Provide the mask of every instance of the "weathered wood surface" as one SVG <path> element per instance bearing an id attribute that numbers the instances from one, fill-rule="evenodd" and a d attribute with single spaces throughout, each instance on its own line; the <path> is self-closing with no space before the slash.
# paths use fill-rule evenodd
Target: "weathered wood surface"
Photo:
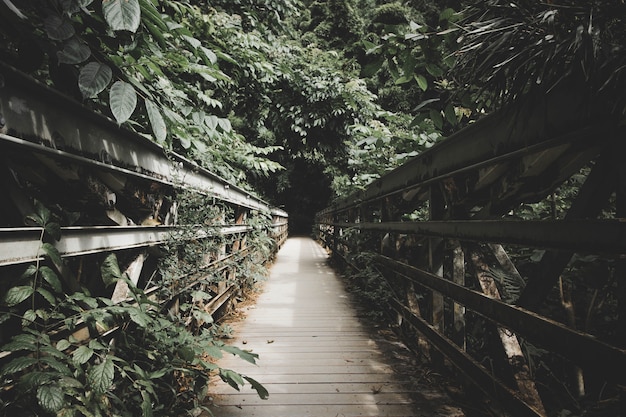
<path id="1" fill-rule="evenodd" d="M 411 390 L 405 383 L 408 377 L 395 375 L 392 362 L 379 347 L 381 342 L 360 322 L 341 283 L 333 271 L 326 264 L 326 252 L 309 238 L 290 238 L 279 253 L 268 283 L 244 321 L 234 325 L 234 345 L 248 349 L 260 355 L 257 365 L 250 364 L 234 356 L 226 357 L 219 361 L 220 366 L 238 371 L 259 381 L 269 390 L 270 398 L 262 401 L 247 384 L 240 393 L 220 381 L 214 381 L 209 389 L 215 404 L 211 409 L 216 417 L 246 416 L 271 417 L 330 416 L 463 416 L 458 408 L 449 405 L 450 400 L 446 395 L 431 389 L 424 391 Z"/>

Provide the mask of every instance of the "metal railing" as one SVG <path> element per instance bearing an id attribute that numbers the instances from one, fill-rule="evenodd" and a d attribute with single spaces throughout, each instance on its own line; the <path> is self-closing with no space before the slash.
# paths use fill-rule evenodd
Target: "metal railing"
<path id="1" fill-rule="evenodd" d="M 623 289 L 626 250 L 625 191 L 626 177 L 623 173 L 624 132 L 619 119 L 600 109 L 586 108 L 585 101 L 572 89 L 495 113 L 463 129 L 355 194 L 341 199 L 317 214 L 319 238 L 335 258 L 355 270 L 372 269 L 383 278 L 390 293 L 389 308 L 400 317 L 406 342 L 438 364 L 444 356 L 468 381 L 495 399 L 514 416 L 547 416 L 545 399 L 551 396 L 528 362 L 528 345 L 545 350 L 564 360 L 560 366 L 577 371 L 578 381 L 567 381 L 583 398 L 585 375 L 591 385 L 618 388 L 626 383 L 626 301 Z M 563 272 L 575 255 L 594 255 L 606 262 L 615 278 L 610 287 L 615 305 L 600 334 L 588 334 L 573 320 L 563 320 L 567 313 L 553 314 L 565 308 L 568 296 L 563 296 Z M 577 193 L 565 216 L 525 221 L 514 215 L 518 207 L 543 201 L 567 180 Z M 518 283 L 518 293 L 503 302 L 504 278 Z M 483 363 L 488 355 L 505 358 L 505 364 L 496 369 Z M 577 186 L 569 178 L 590 170 L 583 185 Z M 479 337 L 470 333 L 481 330 L 496 337 Z M 523 278 L 514 260 L 524 259 Z M 562 303 L 554 304 L 560 292 Z M 427 341 L 427 349 L 417 339 Z M 528 253 L 535 255 L 531 263 Z"/>
<path id="2" fill-rule="evenodd" d="M 68 294 L 87 288 L 94 297 L 103 297 L 119 302 L 129 297 L 128 284 L 121 281 L 113 288 L 102 288 L 99 270 L 107 254 L 116 253 L 122 273 L 159 303 L 174 305 L 178 292 L 194 286 L 214 296 L 204 309 L 214 315 L 240 293 L 242 284 L 247 278 L 240 265 L 246 259 L 258 265 L 267 262 L 287 238 L 288 215 L 247 191 L 147 139 L 124 128 L 0 62 L 0 128 L 1 189 L 4 198 L 0 226 L 0 273 L 5 283 L 31 263 L 43 260 L 42 241 L 43 230 L 27 220 L 40 203 L 50 211 L 59 225 L 60 240 L 52 242 L 61 259 L 51 265 L 62 279 L 63 290 Z M 157 283 L 162 247 L 175 243 L 184 247 L 186 242 L 212 241 L 210 252 L 197 254 L 201 258 L 198 269 L 179 274 L 177 289 L 168 289 L 166 297 Z M 84 322 L 70 329 L 60 323 L 54 334 L 66 338 L 69 331 L 78 342 L 91 338 L 90 330 Z M 180 219 L 187 198 L 204 202 L 193 208 L 197 224 L 185 224 Z M 0 325 L 0 346 L 19 330 Z M 253 236 L 262 236 L 263 247 L 248 244 Z M 112 332 L 117 330 L 103 325 L 100 332 Z M 0 357 L 5 359 L 10 354 L 2 352 Z M 206 279 L 217 275 L 224 279 Z"/>

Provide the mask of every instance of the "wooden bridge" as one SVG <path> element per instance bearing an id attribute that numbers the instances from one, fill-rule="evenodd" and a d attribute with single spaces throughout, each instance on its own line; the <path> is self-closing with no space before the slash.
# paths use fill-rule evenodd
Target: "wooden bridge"
<path id="1" fill-rule="evenodd" d="M 326 251 L 310 238 L 289 238 L 279 253 L 268 282 L 255 305 L 247 312 L 245 321 L 235 324 L 233 344 L 242 346 L 260 355 L 259 363 L 243 365 L 239 358 L 231 356 L 218 362 L 220 366 L 234 369 L 263 382 L 269 393 L 269 399 L 263 400 L 252 390 L 236 392 L 224 382 L 211 389 L 215 405 L 212 409 L 214 415 L 222 417 L 239 416 L 295 417 L 300 416 L 436 416 L 460 417 L 464 415 L 445 394 L 432 387 L 423 386 L 419 391 L 408 383 L 409 375 L 399 373 L 407 364 L 394 357 L 385 345 L 391 343 L 360 322 L 356 307 L 344 289 L 345 285 L 328 265 Z"/>
<path id="2" fill-rule="evenodd" d="M 362 323 L 337 278 L 326 264 L 326 253 L 345 274 L 367 275 L 379 288 L 362 287 L 377 307 L 384 310 L 413 356 L 453 371 L 468 390 L 489 396 L 501 415 L 546 416 L 563 410 L 602 417 L 623 413 L 626 381 L 626 221 L 623 119 L 598 106 L 588 107 L 573 87 L 537 98 L 489 116 L 450 137 L 359 192 L 333 203 L 317 215 L 315 233 L 323 247 L 305 238 L 286 241 L 288 214 L 241 188 L 94 113 L 5 66 L 0 66 L 3 83 L 0 90 L 2 181 L 0 252 L 2 311 L 1 344 L 8 347 L 0 355 L 7 386 L 0 399 L 11 401 L 12 378 L 24 378 L 33 363 L 52 372 L 37 348 L 6 343 L 32 322 L 48 330 L 46 352 L 68 359 L 92 347 L 100 349 L 104 365 L 122 330 L 145 324 L 145 316 L 130 316 L 122 325 L 95 314 L 101 306 L 128 306 L 141 297 L 153 307 L 177 315 L 183 307 L 194 310 L 186 323 L 200 330 L 237 302 L 243 286 L 255 280 L 255 265 L 267 263 L 281 247 L 271 278 L 247 320 L 234 327 L 235 344 L 261 355 L 257 366 L 224 358 L 220 366 L 233 368 L 267 386 L 269 398 L 212 384 L 215 415 L 330 416 L 340 415 L 401 416 L 458 415 L 461 411 L 439 392 L 409 386 L 395 359 L 382 349 L 385 342 Z M 76 305 L 82 320 L 52 322 L 40 306 L 77 298 L 85 292 L 94 298 Z M 169 245 L 178 256 L 175 276 L 161 272 L 161 247 Z M 529 221 L 519 214 L 540 202 L 551 209 Z M 557 207 L 559 188 L 565 183 L 577 192 Z M 45 380 L 43 394 L 56 393 L 56 379 Z M 142 391 L 142 406 L 150 407 L 151 392 Z M 94 385 L 93 378 L 73 384 Z"/>

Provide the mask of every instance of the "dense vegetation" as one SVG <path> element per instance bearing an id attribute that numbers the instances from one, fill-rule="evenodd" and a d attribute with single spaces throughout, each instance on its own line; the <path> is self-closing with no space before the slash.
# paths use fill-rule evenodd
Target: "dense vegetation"
<path id="1" fill-rule="evenodd" d="M 170 151 L 181 153 L 225 178 L 257 191 L 290 212 L 292 232 L 309 233 L 313 214 L 334 198 L 364 186 L 464 125 L 526 95 L 541 94 L 560 86 L 574 83 L 588 94 L 590 101 L 622 115 L 624 108 L 623 88 L 626 68 L 624 2 L 601 0 L 547 2 L 488 0 L 451 0 L 445 4 L 429 0 L 410 2 L 373 0 L 1 0 L 0 5 L 0 60 L 71 96 L 129 129 L 151 138 Z M 94 345 L 74 362 L 86 361 L 107 347 Z M 151 394 L 137 400 L 146 416 Z M 163 369 L 153 369 L 139 380 L 155 379 Z M 134 315 L 134 322 L 154 321 L 158 325 L 158 318 Z M 58 390 L 40 394 L 51 401 L 58 401 Z M 106 374 L 114 364 L 105 362 L 95 370 Z M 148 336 L 158 344 L 167 330 Z M 67 300 L 71 303 L 86 302 L 99 303 L 103 300 Z M 87 399 L 79 407 L 93 406 Z M 541 215 L 528 211 L 526 217 Z"/>

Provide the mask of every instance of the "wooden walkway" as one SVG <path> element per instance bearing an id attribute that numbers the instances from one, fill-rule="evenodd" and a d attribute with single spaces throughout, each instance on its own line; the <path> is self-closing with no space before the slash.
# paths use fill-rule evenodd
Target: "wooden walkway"
<path id="1" fill-rule="evenodd" d="M 210 392 L 214 400 L 213 413 L 216 417 L 253 416 L 263 417 L 340 416 L 458 416 L 463 414 L 437 412 L 451 409 L 437 404 L 415 404 L 409 391 L 401 382 L 369 333 L 359 321 L 344 289 L 333 270 L 326 266 L 326 252 L 312 240 L 307 238 L 290 238 L 279 253 L 269 279 L 255 306 L 250 308 L 245 320 L 234 325 L 233 344 L 260 354 L 257 366 L 230 355 L 220 360 L 219 365 L 252 377 L 264 385 L 270 393 L 269 399 L 261 400 L 247 384 L 240 393 L 220 381 L 211 386 Z"/>

